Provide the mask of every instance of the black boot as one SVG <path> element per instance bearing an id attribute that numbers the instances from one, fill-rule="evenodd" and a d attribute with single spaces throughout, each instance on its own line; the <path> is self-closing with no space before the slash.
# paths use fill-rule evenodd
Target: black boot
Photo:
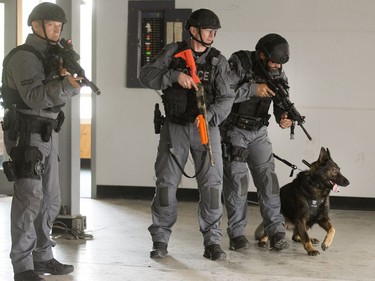
<path id="1" fill-rule="evenodd" d="M 41 277 L 32 270 L 28 270 L 23 272 L 17 273 L 14 274 L 14 280 L 17 281 L 45 281 L 45 279 Z"/>
<path id="2" fill-rule="evenodd" d="M 74 271 L 74 269 L 73 265 L 66 265 L 59 262 L 55 259 L 51 259 L 51 260 L 40 262 L 35 262 L 34 260 L 34 271 L 39 274 L 50 273 L 48 274 L 55 275 L 63 275 L 68 274 Z"/>
<path id="3" fill-rule="evenodd" d="M 225 260 L 226 258 L 226 253 L 221 249 L 220 245 L 216 244 L 213 244 L 205 248 L 203 256 L 206 258 L 213 260 Z"/>
<path id="4" fill-rule="evenodd" d="M 286 249 L 290 246 L 289 245 L 284 233 L 278 232 L 271 237 L 270 242 L 270 247 L 275 250 L 279 251 L 285 249 Z"/>
<path id="5" fill-rule="evenodd" d="M 164 258 L 168 253 L 167 249 L 168 245 L 168 244 L 161 242 L 155 242 L 154 241 L 152 250 L 150 252 L 150 257 L 153 258 Z"/>
<path id="6" fill-rule="evenodd" d="M 243 235 L 236 237 L 230 240 L 230 245 L 229 249 L 234 251 L 239 250 L 245 249 L 249 249 L 250 245 L 249 240 L 248 242 L 247 238 Z"/>

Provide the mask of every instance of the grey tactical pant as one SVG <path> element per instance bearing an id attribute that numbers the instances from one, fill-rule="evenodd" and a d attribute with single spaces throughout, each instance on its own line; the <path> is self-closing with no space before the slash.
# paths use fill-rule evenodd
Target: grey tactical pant
<path id="1" fill-rule="evenodd" d="M 171 142 L 177 159 L 181 166 L 185 167 L 190 151 L 194 162 L 196 172 L 201 165 L 202 154 L 204 150 L 200 140 L 199 132 L 193 122 L 185 126 L 177 124 L 169 123 L 167 119 L 161 131 L 157 158 L 155 163 L 156 183 L 156 189 L 151 208 L 152 216 L 152 223 L 148 229 L 152 237 L 152 242 L 159 242 L 168 243 L 171 234 L 172 228 L 177 219 L 177 207 L 176 192 L 181 179 L 182 173 L 173 159 L 170 153 L 168 144 Z M 203 234 L 204 242 L 204 246 L 208 246 L 212 244 L 220 244 L 222 233 L 220 226 L 223 210 L 221 199 L 223 169 L 221 152 L 220 135 L 218 127 L 210 127 L 210 138 L 215 162 L 215 166 L 210 166 L 208 154 L 205 160 L 202 170 L 196 178 L 200 195 L 198 211 L 198 220 L 200 232 Z"/>
<path id="2" fill-rule="evenodd" d="M 16 273 L 34 269 L 33 261 L 46 261 L 53 258 L 52 247 L 56 245 L 50 238 L 53 222 L 58 214 L 60 209 L 59 167 L 58 166 L 58 134 L 53 132 L 49 142 L 42 142 L 40 134 L 31 134 L 30 146 L 37 146 L 43 155 L 44 169 L 44 173 L 41 180 L 38 179 L 26 178 L 19 179 L 14 182 L 14 194 L 11 206 L 11 235 L 12 243 L 10 256 L 13 266 L 14 273 Z M 9 140 L 5 131 L 4 136 L 4 141 L 8 154 L 15 143 Z"/>
<path id="3" fill-rule="evenodd" d="M 249 168 L 257 191 L 260 210 L 265 228 L 265 231 L 271 238 L 274 233 L 279 232 L 285 233 L 285 223 L 284 218 L 280 211 L 279 183 L 275 172 L 275 168 L 271 142 L 268 137 L 267 127 L 263 126 L 259 131 L 247 131 L 234 127 L 233 131 L 229 131 L 231 145 L 245 148 L 250 152 L 246 162 L 234 161 L 230 162 L 224 159 L 224 182 L 223 189 L 224 199 L 228 217 L 228 223 L 227 232 L 230 239 L 244 235 L 247 222 L 247 194 L 250 181 Z"/>

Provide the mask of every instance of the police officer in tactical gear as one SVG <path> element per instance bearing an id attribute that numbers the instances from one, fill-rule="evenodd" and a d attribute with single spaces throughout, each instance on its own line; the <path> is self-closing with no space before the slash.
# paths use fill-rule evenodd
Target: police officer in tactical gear
<path id="1" fill-rule="evenodd" d="M 12 243 L 10 255 L 14 271 L 14 281 L 41 281 L 46 280 L 39 275 L 46 273 L 54 275 L 68 274 L 74 271 L 74 266 L 63 264 L 54 259 L 52 248 L 56 243 L 49 238 L 54 219 L 58 215 L 61 202 L 59 184 L 58 147 L 58 135 L 63 119 L 61 108 L 75 95 L 79 94 L 80 88 L 79 77 L 74 78 L 63 68 L 54 47 L 60 36 L 63 25 L 67 22 L 65 14 L 62 8 L 55 4 L 45 2 L 35 6 L 28 19 L 28 25 L 32 27 L 33 33 L 28 35 L 25 43 L 12 50 L 4 59 L 2 78 L 2 104 L 6 111 L 2 124 L 4 132 L 4 143 L 11 160 L 4 162 L 4 170 L 8 179 L 14 182 L 14 193 L 11 209 L 11 235 Z"/>
<path id="2" fill-rule="evenodd" d="M 185 165 L 190 151 L 194 162 L 200 198 L 198 215 L 199 227 L 204 239 L 204 257 L 213 260 L 226 260 L 226 253 L 221 249 L 220 244 L 222 233 L 220 226 L 223 210 L 221 200 L 223 168 L 222 163 L 220 135 L 218 125 L 228 116 L 236 93 L 230 88 L 230 70 L 226 58 L 217 50 L 211 46 L 214 40 L 217 30 L 221 27 L 219 19 L 215 13 L 206 9 L 200 9 L 193 12 L 187 21 L 185 27 L 190 33 L 191 39 L 187 41 L 169 44 L 140 71 L 140 83 L 149 88 L 162 90 L 162 97 L 166 116 L 161 129 L 157 157 L 155 165 L 156 181 L 156 191 L 151 205 L 152 217 L 152 223 L 148 229 L 152 237 L 153 247 L 150 253 L 150 258 L 163 258 L 168 254 L 167 247 L 172 230 L 177 218 L 176 192 L 182 176 L 182 169 Z M 174 55 L 188 49 L 192 50 L 197 70 L 197 74 L 201 81 L 205 91 L 210 140 L 215 161 L 215 165 L 211 167 L 209 157 L 204 157 L 206 151 L 201 141 L 198 129 L 199 124 L 196 94 L 198 88 L 190 74 L 185 60 Z"/>
<path id="3" fill-rule="evenodd" d="M 256 188 L 261 212 L 266 232 L 270 239 L 270 246 L 277 250 L 286 249 L 288 245 L 285 235 L 285 225 L 284 218 L 280 211 L 279 185 L 275 170 L 272 145 L 268 137 L 267 128 L 270 116 L 268 113 L 272 98 L 275 94 L 266 84 L 264 70 L 283 79 L 287 79 L 281 66 L 289 60 L 289 45 L 283 37 L 277 34 L 267 34 L 258 41 L 255 51 L 240 51 L 233 53 L 229 60 L 233 82 L 235 86 L 236 98 L 229 116 L 223 123 L 221 127 L 224 154 L 224 177 L 223 192 L 228 218 L 227 232 L 230 239 L 230 250 L 247 249 L 250 245 L 244 234 L 247 221 L 247 195 L 250 179 L 249 168 Z M 292 120 L 288 119 L 287 112 L 273 103 L 273 111 L 276 121 L 282 129 L 292 126 Z"/>

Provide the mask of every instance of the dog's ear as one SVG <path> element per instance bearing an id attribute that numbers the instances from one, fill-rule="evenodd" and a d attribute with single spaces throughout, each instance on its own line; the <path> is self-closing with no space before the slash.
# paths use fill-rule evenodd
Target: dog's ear
<path id="1" fill-rule="evenodd" d="M 329 149 L 327 147 L 326 149 L 328 157 L 329 158 L 331 158 Z"/>
<path id="2" fill-rule="evenodd" d="M 326 152 L 326 149 L 323 147 L 321 147 L 320 156 L 319 154 L 318 162 L 322 164 L 326 162 L 329 158 L 329 152 L 328 148 Z"/>

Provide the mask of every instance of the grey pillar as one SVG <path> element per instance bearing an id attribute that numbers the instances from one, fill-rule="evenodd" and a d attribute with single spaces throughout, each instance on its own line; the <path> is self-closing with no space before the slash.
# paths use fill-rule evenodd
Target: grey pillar
<path id="1" fill-rule="evenodd" d="M 80 214 L 80 103 L 79 96 L 76 96 L 63 108 L 66 119 L 60 134 L 59 144 L 60 164 L 60 182 L 62 205 L 68 206 L 68 214 L 72 215 L 76 215 Z M 63 35 L 61 36 L 67 39 L 72 39 L 74 49 L 79 51 L 80 25 L 79 13 L 80 9 L 80 0 L 72 0 L 68 1 L 64 0 L 60 0 L 55 2 L 62 7 L 66 13 L 68 23 L 64 25 Z"/>

